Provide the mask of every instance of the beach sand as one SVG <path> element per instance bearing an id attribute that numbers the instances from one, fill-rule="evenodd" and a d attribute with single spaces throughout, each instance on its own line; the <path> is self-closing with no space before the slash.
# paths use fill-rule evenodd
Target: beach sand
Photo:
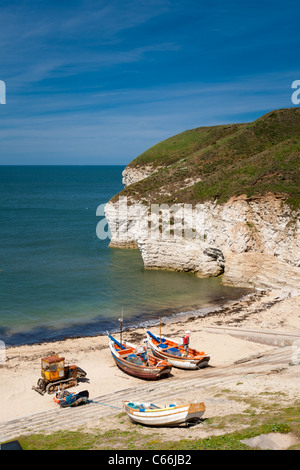
<path id="1" fill-rule="evenodd" d="M 113 391 L 119 390 L 145 383 L 139 379 L 130 376 L 121 371 L 115 364 L 108 347 L 108 341 L 106 336 L 97 336 L 93 337 L 67 339 L 63 341 L 7 348 L 5 352 L 5 359 L 0 366 L 0 401 L 1 405 L 0 423 L 58 407 L 53 400 L 53 395 L 46 395 L 42 396 L 32 389 L 32 385 L 36 385 L 40 375 L 40 358 L 56 353 L 65 357 L 66 364 L 75 364 L 86 371 L 88 382 L 80 382 L 76 388 L 68 389 L 77 392 L 88 388 L 91 399 Z M 273 290 L 272 292 L 257 292 L 249 295 L 240 301 L 231 302 L 212 314 L 202 318 L 195 318 L 189 315 L 172 319 L 162 325 L 162 334 L 178 339 L 183 336 L 186 329 L 191 331 L 190 345 L 196 349 L 204 351 L 211 356 L 210 364 L 216 368 L 232 364 L 236 361 L 260 353 L 274 349 L 274 346 L 255 343 L 223 334 L 208 333 L 202 329 L 207 326 L 232 326 L 300 333 L 300 296 L 287 296 Z M 145 335 L 144 328 L 123 331 L 123 338 L 136 343 L 140 343 Z M 172 373 L 175 377 L 180 375 L 183 371 L 173 368 Z M 281 388 L 281 378 L 277 377 L 278 383 L 275 382 L 274 387 Z M 150 329 L 155 333 L 159 333 L 159 326 L 157 325 Z M 119 338 L 118 334 L 114 335 Z"/>

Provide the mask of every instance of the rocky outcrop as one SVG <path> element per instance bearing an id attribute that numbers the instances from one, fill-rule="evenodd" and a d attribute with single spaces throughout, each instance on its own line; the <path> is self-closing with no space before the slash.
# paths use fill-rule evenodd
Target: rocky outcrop
<path id="1" fill-rule="evenodd" d="M 271 255 L 254 252 L 242 253 L 237 254 L 232 252 L 227 254 L 226 261 L 226 268 L 223 280 L 225 284 L 244 287 L 274 288 L 293 293 L 299 292 L 300 280 L 300 268 L 287 263 Z"/>
<path id="2" fill-rule="evenodd" d="M 155 145 L 133 160 L 123 171 L 124 190 L 107 204 L 106 215 L 112 234 L 110 246 L 139 248 L 146 268 L 191 271 L 200 276 L 218 276 L 222 274 L 223 283 L 254 287 L 277 287 L 290 291 L 300 288 L 300 233 L 299 210 L 300 201 L 298 189 L 300 108 L 289 108 L 280 110 L 274 110 L 251 123 L 196 128 L 175 135 Z"/>
<path id="3" fill-rule="evenodd" d="M 224 269 L 224 260 L 222 252 L 218 249 L 212 248 L 196 240 L 195 241 L 182 239 L 181 241 L 173 239 L 156 241 L 155 240 L 139 239 L 138 244 L 145 267 L 155 269 L 166 269 L 180 271 L 191 271 L 195 273 L 200 277 L 204 277 L 217 276 L 223 273 Z"/>
<path id="4" fill-rule="evenodd" d="M 126 187 L 139 181 L 146 178 L 156 172 L 161 168 L 159 167 L 155 168 L 154 166 L 150 165 L 145 165 L 147 166 L 142 166 L 132 167 L 128 166 L 123 170 L 122 175 L 122 182 L 124 186 L 125 187 Z"/>
<path id="5" fill-rule="evenodd" d="M 106 207 L 106 216 L 112 233 L 111 246 L 125 248 L 139 248 L 146 268 L 159 269 L 169 269 L 181 271 L 191 271 L 202 277 L 217 276 L 224 273 L 223 283 L 249 287 L 272 288 L 276 287 L 296 291 L 300 285 L 300 228 L 299 219 L 284 202 L 283 198 L 268 194 L 268 195 L 250 199 L 245 196 L 236 197 L 221 205 L 208 201 L 177 215 L 165 206 L 150 206 L 124 198 L 114 203 L 109 202 Z M 174 210 L 184 206 L 178 205 L 170 208 Z"/>

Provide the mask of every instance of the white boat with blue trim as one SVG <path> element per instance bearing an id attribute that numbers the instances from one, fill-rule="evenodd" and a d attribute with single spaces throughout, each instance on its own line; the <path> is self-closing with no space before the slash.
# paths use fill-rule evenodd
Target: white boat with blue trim
<path id="1" fill-rule="evenodd" d="M 188 352 L 187 355 L 184 346 L 174 341 L 169 338 L 162 336 L 157 336 L 147 330 L 147 342 L 150 347 L 153 354 L 158 358 L 166 360 L 175 367 L 183 369 L 198 369 L 207 366 L 210 359 L 209 355 L 202 351 L 198 351 L 192 348 L 188 348 Z"/>
<path id="2" fill-rule="evenodd" d="M 152 426 L 174 426 L 194 424 L 199 422 L 205 411 L 205 403 L 192 403 L 180 405 L 172 404 L 165 406 L 155 404 L 125 401 L 124 406 L 125 411 L 132 422 Z"/>

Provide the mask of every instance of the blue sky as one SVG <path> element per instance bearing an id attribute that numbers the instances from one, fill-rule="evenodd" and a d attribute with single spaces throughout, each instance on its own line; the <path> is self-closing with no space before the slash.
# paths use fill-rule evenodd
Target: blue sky
<path id="1" fill-rule="evenodd" d="M 191 128 L 227 123 L 252 121 L 272 109 L 291 107 L 292 82 L 300 78 L 299 56 L 300 44 L 299 26 L 300 6 L 296 1 L 260 0 L 173 1 L 163 0 L 121 0 L 25 1 L 0 1 L 0 79 L 6 83 L 6 105 L 0 105 L 0 164 L 126 164 L 149 147 L 170 136 Z"/>

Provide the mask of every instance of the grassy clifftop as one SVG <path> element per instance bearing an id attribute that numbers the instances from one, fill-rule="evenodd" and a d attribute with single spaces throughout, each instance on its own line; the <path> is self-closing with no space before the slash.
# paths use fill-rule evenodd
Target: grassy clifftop
<path id="1" fill-rule="evenodd" d="M 146 199 L 151 202 L 166 203 L 182 202 L 195 203 L 210 199 L 226 202 L 230 197 L 245 194 L 249 197 L 260 195 L 270 192 L 284 197 L 293 209 L 299 208 L 300 202 L 299 186 L 300 138 L 300 108 L 291 108 L 273 111 L 250 123 L 196 128 L 171 137 L 153 146 L 127 165 L 132 168 L 150 165 L 159 170 L 150 177 L 129 186 L 122 191 L 122 195 L 129 195 L 138 199 Z"/>

